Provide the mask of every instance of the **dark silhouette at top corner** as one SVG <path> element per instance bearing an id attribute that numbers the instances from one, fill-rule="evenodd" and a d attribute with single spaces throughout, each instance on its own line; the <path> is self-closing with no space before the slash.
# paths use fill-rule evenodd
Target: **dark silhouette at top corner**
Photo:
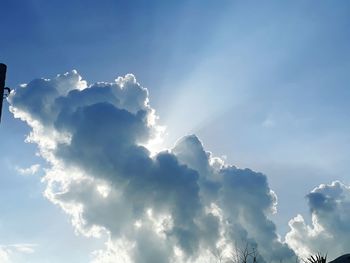
<path id="1" fill-rule="evenodd" d="M 345 254 L 337 258 L 330 262 L 328 263 L 350 263 L 350 254 Z"/>
<path id="2" fill-rule="evenodd" d="M 5 64 L 1 63 L 0 64 L 0 121 L 1 123 L 2 109 L 3 103 L 3 99 L 4 99 L 10 94 L 11 90 L 10 88 L 6 87 L 5 88 L 5 83 L 7 67 Z"/>

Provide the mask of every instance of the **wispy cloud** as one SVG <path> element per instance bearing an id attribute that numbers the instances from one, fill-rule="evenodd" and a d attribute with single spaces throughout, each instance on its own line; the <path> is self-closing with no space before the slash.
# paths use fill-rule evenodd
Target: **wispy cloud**
<path id="1" fill-rule="evenodd" d="M 36 244 L 26 243 L 15 243 L 17 244 L 1 245 L 0 246 L 0 263 L 10 263 L 14 262 L 13 259 L 17 254 L 31 254 L 35 252 L 35 248 L 39 245 Z"/>
<path id="2" fill-rule="evenodd" d="M 16 167 L 16 170 L 19 174 L 27 176 L 25 175 L 33 175 L 37 173 L 40 169 L 40 165 L 38 164 L 34 164 L 27 168 L 24 168 Z"/>
<path id="3" fill-rule="evenodd" d="M 270 117 L 268 117 L 262 122 L 262 126 L 266 128 L 271 128 L 275 126 L 276 125 L 276 121 Z"/>

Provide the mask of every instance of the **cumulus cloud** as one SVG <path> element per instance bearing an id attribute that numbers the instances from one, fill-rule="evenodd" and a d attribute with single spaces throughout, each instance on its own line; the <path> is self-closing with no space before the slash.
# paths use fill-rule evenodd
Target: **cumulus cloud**
<path id="1" fill-rule="evenodd" d="M 43 180 L 46 184 L 45 196 L 69 215 L 77 232 L 87 236 L 99 237 L 107 233 L 106 250 L 93 252 L 92 262 L 205 262 L 218 252 L 227 257 L 238 246 L 247 244 L 255 249 L 262 262 L 292 261 L 295 253 L 277 237 L 275 224 L 268 218 L 276 211 L 277 197 L 269 187 L 266 176 L 248 169 L 240 169 L 205 151 L 202 143 L 194 134 L 180 139 L 173 148 L 153 155 L 147 148 L 148 143 L 159 135 L 160 129 L 155 111 L 150 105 L 148 91 L 139 84 L 132 74 L 117 78 L 112 84 L 103 82 L 88 85 L 75 70 L 51 79 L 37 79 L 17 89 L 9 98 L 11 112 L 30 126 L 32 130 L 26 141 L 37 144 L 40 154 L 50 165 Z"/>
<path id="2" fill-rule="evenodd" d="M 350 235 L 350 187 L 338 181 L 335 181 L 330 184 L 322 184 L 314 189 L 306 196 L 312 217 L 311 225 L 307 224 L 302 216 L 298 215 L 289 222 L 290 231 L 286 236 L 286 241 L 299 255 L 303 257 L 320 252 L 328 252 L 329 258 L 334 258 L 342 254 L 349 252 L 350 242 L 349 233 Z"/>

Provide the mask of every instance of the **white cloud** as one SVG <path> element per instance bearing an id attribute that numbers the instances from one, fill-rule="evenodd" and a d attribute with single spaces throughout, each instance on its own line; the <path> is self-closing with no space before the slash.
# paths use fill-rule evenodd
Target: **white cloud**
<path id="1" fill-rule="evenodd" d="M 239 169 L 206 152 L 196 135 L 186 136 L 179 140 L 173 149 L 153 154 L 144 146 L 158 137 L 161 130 L 156 121 L 155 111 L 149 104 L 148 91 L 139 84 L 132 74 L 117 78 L 114 83 L 99 83 L 88 86 L 75 70 L 50 80 L 35 80 L 13 92 L 9 99 L 14 116 L 26 122 L 32 129 L 27 141 L 37 143 L 41 155 L 50 165 L 44 178 L 47 185 L 45 196 L 69 215 L 77 232 L 89 236 L 100 237 L 103 233 L 108 235 L 105 251 L 95 251 L 93 262 L 200 262 L 215 250 L 231 251 L 235 244 L 246 243 L 257 248 L 261 262 L 293 261 L 294 252 L 277 237 L 275 224 L 268 218 L 276 211 L 277 197 L 269 187 L 266 176 L 248 169 Z"/>
<path id="2" fill-rule="evenodd" d="M 35 252 L 35 247 L 37 247 L 37 244 L 21 243 L 17 243 L 19 244 L 1 245 L 0 246 L 0 263 L 13 263 L 14 258 L 19 254 L 31 254 Z"/>
<path id="3" fill-rule="evenodd" d="M 40 165 L 38 164 L 34 164 L 29 167 L 27 168 L 22 168 L 16 167 L 17 172 L 22 175 L 32 175 L 36 174 L 39 170 L 40 169 Z"/>
<path id="4" fill-rule="evenodd" d="M 20 243 L 18 244 L 14 244 L 9 246 L 11 247 L 15 250 L 19 252 L 27 254 L 31 254 L 35 252 L 35 248 L 37 247 L 37 244 Z"/>
<path id="5" fill-rule="evenodd" d="M 7 263 L 11 261 L 9 261 L 10 259 L 11 250 L 10 252 L 7 248 L 0 246 L 0 263 Z"/>
<path id="6" fill-rule="evenodd" d="M 350 242 L 349 235 L 350 237 L 350 188 L 337 180 L 328 185 L 322 184 L 310 192 L 307 196 L 308 203 L 312 217 L 311 225 L 307 224 L 301 215 L 297 216 L 288 223 L 291 229 L 286 236 L 286 241 L 300 256 L 305 257 L 319 252 L 328 253 L 330 259 L 349 252 Z"/>

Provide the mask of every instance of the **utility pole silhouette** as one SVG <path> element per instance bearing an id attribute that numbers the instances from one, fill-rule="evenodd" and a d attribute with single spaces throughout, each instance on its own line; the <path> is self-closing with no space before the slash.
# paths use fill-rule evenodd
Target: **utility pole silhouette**
<path id="1" fill-rule="evenodd" d="M 2 109 L 3 103 L 3 99 L 7 97 L 10 93 L 10 88 L 6 87 L 5 88 L 5 83 L 7 67 L 5 64 L 1 63 L 0 64 L 0 122 L 1 124 Z M 7 93 L 4 92 L 6 91 Z"/>

